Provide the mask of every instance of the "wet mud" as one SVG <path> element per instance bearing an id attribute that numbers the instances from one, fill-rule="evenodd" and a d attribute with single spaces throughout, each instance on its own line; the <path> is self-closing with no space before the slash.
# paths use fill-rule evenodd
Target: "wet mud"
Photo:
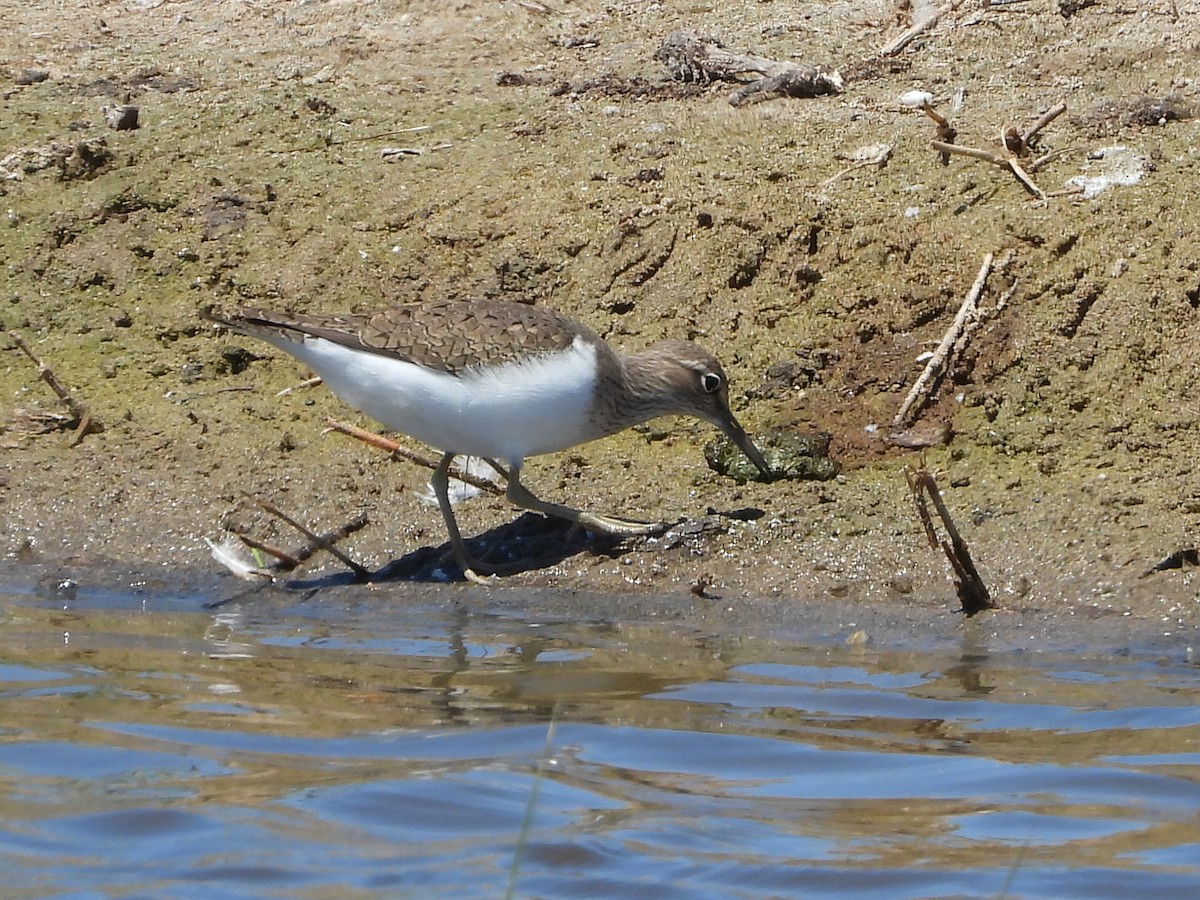
<path id="1" fill-rule="evenodd" d="M 613 544 L 521 517 L 501 499 L 483 496 L 459 508 L 462 530 L 534 561 L 503 589 L 586 590 L 690 610 L 716 596 L 803 610 L 819 600 L 872 609 L 952 609 L 956 604 L 945 559 L 928 548 L 905 485 L 904 467 L 930 467 L 1000 611 L 984 615 L 1099 621 L 1179 633 L 1200 619 L 1200 573 L 1187 555 L 1200 541 L 1200 239 L 1194 195 L 1200 92 L 1190 66 L 1200 44 L 1193 3 L 962 6 L 893 57 L 877 52 L 910 23 L 883 3 L 756 5 L 706 9 L 681 4 L 314 4 L 195 2 L 91 3 L 81 15 L 0 1 L 11 30 L 0 38 L 0 251 L 4 262 L 0 322 L 36 352 L 98 425 L 85 434 L 13 338 L 0 335 L 0 547 L 11 562 L 83 571 L 116 564 L 154 573 L 212 566 L 204 540 L 233 527 L 285 545 L 296 535 L 246 499 L 261 495 L 319 531 L 366 513 L 370 523 L 340 545 L 369 570 L 437 582 L 445 535 L 438 511 L 418 498 L 428 473 L 323 427 L 325 415 L 359 421 L 282 353 L 212 328 L 198 312 L 214 303 L 339 312 L 452 295 L 550 304 L 631 351 L 663 338 L 694 339 L 718 353 L 733 381 L 734 411 L 752 433 L 829 434 L 835 479 L 741 483 L 706 466 L 707 425 L 665 420 L 529 464 L 523 479 L 543 497 L 590 509 L 684 523 L 665 535 Z M 678 82 L 654 57 L 666 35 L 685 26 L 717 35 L 737 51 L 841 71 L 841 94 L 730 105 L 737 84 Z M 1059 102 L 1068 105 L 1020 159 L 1044 200 L 998 164 L 930 149 L 939 126 L 900 98 L 924 90 L 963 146 L 998 153 L 1007 128 L 1019 135 Z M 907 394 L 954 320 L 988 253 L 998 260 L 979 295 L 977 323 L 906 424 L 892 424 Z M 326 555 L 309 566 L 314 578 L 342 569 Z"/>

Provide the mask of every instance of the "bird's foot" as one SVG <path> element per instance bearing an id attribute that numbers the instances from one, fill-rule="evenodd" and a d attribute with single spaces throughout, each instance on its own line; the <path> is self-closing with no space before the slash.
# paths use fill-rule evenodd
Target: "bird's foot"
<path id="1" fill-rule="evenodd" d="M 462 568 L 463 575 L 465 580 L 477 584 L 485 586 L 493 586 L 499 583 L 500 579 L 500 575 L 494 572 L 486 575 L 480 575 L 470 566 Z"/>
<path id="2" fill-rule="evenodd" d="M 574 523 L 588 530 L 611 536 L 626 537 L 644 536 L 661 534 L 671 527 L 671 523 L 657 522 L 648 522 L 580 511 Z"/>

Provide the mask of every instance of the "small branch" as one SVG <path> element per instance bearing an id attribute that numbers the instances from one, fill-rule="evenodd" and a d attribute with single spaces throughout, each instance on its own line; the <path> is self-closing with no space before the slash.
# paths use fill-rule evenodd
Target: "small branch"
<path id="1" fill-rule="evenodd" d="M 935 11 L 927 18 L 915 24 L 891 41 L 884 45 L 879 51 L 879 55 L 885 57 L 897 55 L 918 37 L 938 23 L 942 17 L 956 10 L 965 0 L 951 0 L 947 4 Z"/>
<path id="2" fill-rule="evenodd" d="M 988 252 L 985 256 L 975 282 L 961 305 L 957 315 L 921 375 L 913 385 L 892 422 L 893 428 L 904 428 L 911 420 L 911 414 L 923 404 L 934 383 L 944 373 L 948 359 L 963 333 L 970 319 L 976 315 L 979 296 L 982 292 L 993 264 L 994 255 Z"/>
<path id="3" fill-rule="evenodd" d="M 915 91 L 902 97 L 900 102 L 905 103 L 905 99 L 911 97 L 921 111 L 936 124 L 935 140 L 950 145 L 957 139 L 957 131 L 950 121 L 935 110 L 932 105 L 932 95 L 924 92 Z M 949 153 L 944 151 L 940 155 L 940 161 L 942 165 L 949 165 Z"/>
<path id="4" fill-rule="evenodd" d="M 991 163 L 1003 167 L 1007 167 L 1007 159 L 997 152 L 962 146 L 933 139 L 930 143 L 931 148 L 940 152 L 966 156 Z"/>
<path id="5" fill-rule="evenodd" d="M 49 366 L 39 358 L 17 332 L 10 330 L 6 333 L 16 345 L 36 366 L 40 377 L 67 407 L 77 425 L 68 446 L 74 447 L 79 444 L 87 434 L 103 431 L 103 425 L 93 418 L 86 406 L 76 400 L 62 384 Z"/>
<path id="6" fill-rule="evenodd" d="M 391 439 L 352 425 L 328 417 L 323 421 L 328 428 L 355 438 L 377 448 L 387 451 L 395 456 L 432 470 L 437 470 L 438 462 L 406 448 Z M 501 496 L 505 495 L 505 489 L 495 483 L 471 474 L 456 467 L 451 473 L 452 478 L 477 488 Z"/>
<path id="7" fill-rule="evenodd" d="M 948 142 L 952 142 L 957 135 L 957 131 L 948 119 L 940 114 L 930 105 L 927 104 L 920 107 L 927 117 L 934 121 L 937 127 L 937 139 Z"/>
<path id="8" fill-rule="evenodd" d="M 1020 285 L 1020 279 L 1014 279 L 1012 284 L 997 301 L 988 318 L 995 316 L 1001 312 L 1016 293 Z M 1010 255 L 1013 252 L 1009 251 Z"/>
<path id="9" fill-rule="evenodd" d="M 882 168 L 886 166 L 891 157 L 894 147 L 888 144 L 876 145 L 877 152 L 870 158 L 857 161 L 841 170 L 821 183 L 820 189 L 824 190 L 849 173 L 868 167 L 875 167 Z"/>
<path id="10" fill-rule="evenodd" d="M 294 559 L 297 565 L 307 560 L 319 550 L 324 548 L 326 544 L 332 544 L 343 539 L 369 525 L 369 519 L 365 512 L 361 512 L 339 526 L 321 533 L 318 537 L 320 544 L 310 542 L 286 555 L 290 559 Z M 279 551 L 263 545 L 260 549 L 283 561 L 283 557 L 278 556 Z"/>
<path id="11" fill-rule="evenodd" d="M 1015 158 L 1007 160 L 1007 165 L 1011 172 L 1028 192 L 1042 201 L 1046 201 L 1047 196 L 1033 180 Z"/>
<path id="12" fill-rule="evenodd" d="M 1067 197 L 1076 196 L 1082 196 L 1085 192 L 1085 188 L 1081 185 L 1076 184 L 1058 190 L 1052 191 L 1047 194 L 1047 198 Z"/>
<path id="13" fill-rule="evenodd" d="M 283 389 L 276 393 L 275 397 L 281 397 L 289 395 L 295 390 L 305 389 L 319 385 L 323 383 L 323 379 L 319 376 L 314 376 L 295 385 Z"/>
<path id="14" fill-rule="evenodd" d="M 430 131 L 433 126 L 427 125 L 420 125 L 405 128 L 386 131 L 372 134 L 353 137 L 349 137 L 339 141 L 333 142 L 336 145 L 341 145 L 353 143 L 370 141 L 407 134 L 419 133 Z"/>
<path id="15" fill-rule="evenodd" d="M 1045 113 L 1021 136 L 1022 143 L 1026 145 L 1030 144 L 1036 137 L 1040 131 L 1061 114 L 1066 111 L 1068 105 L 1064 102 L 1060 102 Z"/>
<path id="16" fill-rule="evenodd" d="M 1024 167 L 1029 172 L 1035 172 L 1064 154 L 1066 150 L 1053 150 L 1037 158 Z"/>
<path id="17" fill-rule="evenodd" d="M 920 519 L 931 547 L 942 549 L 955 573 L 955 587 L 965 615 L 972 616 L 983 610 L 996 608 L 984 583 L 972 559 L 968 548 L 954 524 L 933 475 L 923 467 L 917 471 L 906 468 L 905 475 Z M 948 541 L 939 541 L 926 501 L 926 496 L 932 501 L 948 537 Z"/>
<path id="18" fill-rule="evenodd" d="M 1048 153 L 1034 160 L 1023 163 L 1030 155 L 1032 144 L 1039 132 L 1066 110 L 1066 103 L 1060 102 L 1040 116 L 1024 133 L 1011 126 L 1001 128 L 999 141 L 1000 151 L 996 151 L 960 146 L 953 143 L 954 134 L 944 132 L 948 122 L 925 106 L 925 111 L 938 123 L 939 131 L 936 139 L 930 142 L 930 146 L 941 154 L 943 163 L 947 162 L 949 154 L 956 154 L 987 162 L 1009 171 L 1029 193 L 1044 203 L 1048 196 L 1033 180 L 1029 173 L 1034 172 L 1056 157 L 1056 152 Z"/>
<path id="19" fill-rule="evenodd" d="M 278 568 L 290 572 L 300 566 L 303 561 L 301 557 L 260 541 L 248 535 L 238 533 L 237 538 L 251 548 L 265 553 L 273 557 L 281 564 Z"/>
<path id="20" fill-rule="evenodd" d="M 369 580 L 371 573 L 335 547 L 333 541 L 339 538 L 334 531 L 332 538 L 325 535 L 318 535 L 296 520 L 292 518 L 270 502 L 260 498 L 254 498 L 254 503 L 270 514 L 274 515 L 300 532 L 318 549 L 322 549 L 332 554 L 351 569 L 360 580 Z M 356 529 L 351 528 L 346 534 Z M 307 557 L 301 556 L 301 560 Z"/>
<path id="21" fill-rule="evenodd" d="M 368 525 L 366 513 L 360 513 L 339 527 L 318 535 L 313 534 L 263 501 L 255 499 L 256 504 L 279 516 L 310 538 L 297 549 L 289 552 L 268 544 L 241 532 L 229 533 L 219 544 L 205 538 L 214 559 L 238 577 L 252 581 L 265 580 L 274 581 L 277 574 L 294 571 L 320 549 L 328 549 L 353 568 L 360 579 L 368 580 L 369 573 L 345 559 L 331 545 Z M 267 566 L 260 566 L 259 552 L 274 557 L 275 562 Z M 244 551 L 247 547 L 256 552 L 254 557 L 248 556 Z"/>
<path id="22" fill-rule="evenodd" d="M 931 148 L 945 154 L 955 154 L 962 155 L 988 162 L 1008 170 L 1022 185 L 1028 192 L 1042 201 L 1046 201 L 1046 195 L 1024 170 L 1014 157 L 1009 157 L 997 152 L 956 145 L 933 139 L 930 143 Z"/>
<path id="23" fill-rule="evenodd" d="M 333 544 L 366 527 L 369 522 L 364 511 L 350 520 L 317 536 L 321 544 L 310 540 L 295 550 L 289 552 L 257 540 L 246 534 L 239 534 L 238 539 L 246 545 L 276 558 L 280 564 L 271 567 L 277 571 L 291 571 L 297 568 L 326 544 Z"/>
<path id="24" fill-rule="evenodd" d="M 79 405 L 57 378 L 49 366 L 40 359 L 18 333 L 11 330 L 7 332 L 9 337 L 16 345 L 35 365 L 38 369 L 39 375 L 47 384 L 62 402 L 74 413 L 81 409 Z"/>
<path id="25" fill-rule="evenodd" d="M 433 126 L 429 125 L 418 125 L 404 128 L 386 131 L 358 137 L 350 138 L 345 142 L 372 140 L 404 134 L 423 132 L 432 130 Z"/>

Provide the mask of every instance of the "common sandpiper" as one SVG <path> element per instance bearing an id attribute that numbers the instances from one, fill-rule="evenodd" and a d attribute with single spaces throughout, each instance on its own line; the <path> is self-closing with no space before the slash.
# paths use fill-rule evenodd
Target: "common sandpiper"
<path id="1" fill-rule="evenodd" d="M 443 451 L 431 482 L 448 532 L 454 557 L 468 579 L 505 571 L 472 558 L 462 537 L 447 493 L 451 464 L 456 456 L 480 456 L 507 481 L 506 498 L 517 506 L 558 517 L 600 533 L 624 536 L 653 534 L 665 526 L 588 512 L 538 499 L 518 479 L 525 458 L 567 449 L 664 415 L 691 415 L 719 427 L 768 479 L 772 470 L 729 409 L 729 390 L 725 372 L 712 354 L 691 342 L 663 341 L 639 353 L 620 355 L 587 326 L 546 308 L 491 300 L 448 300 L 408 304 L 362 314 L 296 314 L 247 307 L 231 313 L 208 311 L 207 316 L 242 333 L 262 339 L 300 360 L 344 401 L 387 427 Z"/>

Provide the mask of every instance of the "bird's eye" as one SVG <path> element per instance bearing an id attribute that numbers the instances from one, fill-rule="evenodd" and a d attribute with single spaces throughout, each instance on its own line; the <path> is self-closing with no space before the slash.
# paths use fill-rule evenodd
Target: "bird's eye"
<path id="1" fill-rule="evenodd" d="M 712 394 L 717 392 L 721 389 L 722 380 L 719 375 L 712 373 L 707 373 L 702 376 L 702 386 L 706 393 Z"/>

